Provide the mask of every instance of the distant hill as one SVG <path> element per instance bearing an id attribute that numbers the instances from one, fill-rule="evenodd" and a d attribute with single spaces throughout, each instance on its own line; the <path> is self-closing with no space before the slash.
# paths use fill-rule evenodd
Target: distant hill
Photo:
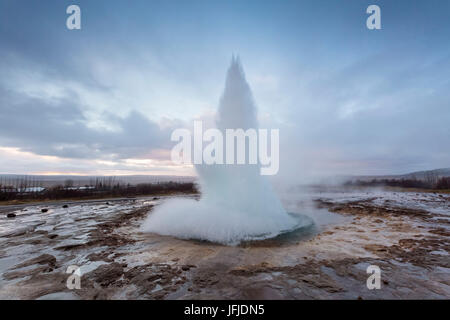
<path id="1" fill-rule="evenodd" d="M 414 172 L 407 174 L 398 176 L 401 178 L 403 177 L 406 178 L 411 178 L 416 177 L 416 179 L 423 179 L 427 177 L 427 175 L 432 174 L 439 177 L 450 177 L 450 168 L 443 168 L 439 169 L 424 171 L 420 171 Z"/>
<path id="2" fill-rule="evenodd" d="M 442 168 L 440 169 L 428 170 L 424 171 L 420 171 L 403 174 L 397 175 L 376 175 L 358 176 L 354 176 L 348 177 L 347 181 L 354 181 L 358 180 L 365 181 L 376 179 L 378 180 L 385 179 L 394 179 L 398 180 L 405 179 L 410 179 L 425 180 L 431 176 L 438 178 L 445 177 L 450 177 L 450 168 Z"/>

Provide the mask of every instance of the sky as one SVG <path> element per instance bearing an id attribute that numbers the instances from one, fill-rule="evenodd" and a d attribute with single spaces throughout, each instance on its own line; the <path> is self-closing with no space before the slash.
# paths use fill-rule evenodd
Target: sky
<path id="1" fill-rule="evenodd" d="M 442 0 L 420 1 L 333 0 L 325 1 L 266 1 L 256 0 L 160 1 L 0 0 L 0 173 L 109 175 L 144 174 L 195 175 L 192 167 L 172 164 L 170 134 L 174 129 L 189 126 L 194 119 L 213 119 L 224 85 L 225 75 L 233 54 L 239 54 L 257 105 L 260 127 L 280 129 L 280 178 L 306 180 L 319 176 L 355 174 L 397 174 L 450 166 L 450 2 Z M 71 3 L 81 7 L 81 30 L 68 30 L 66 9 Z M 381 9 L 381 30 L 368 30 L 366 7 L 376 3 Z"/>

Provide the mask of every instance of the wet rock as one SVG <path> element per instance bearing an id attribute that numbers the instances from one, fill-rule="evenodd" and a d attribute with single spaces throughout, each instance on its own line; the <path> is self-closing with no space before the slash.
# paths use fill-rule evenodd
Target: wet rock
<path id="1" fill-rule="evenodd" d="M 87 257 L 90 261 L 98 261 L 113 262 L 113 259 L 109 257 L 110 253 L 111 252 L 102 251 L 104 252 L 97 252 L 89 254 Z"/>
<path id="2" fill-rule="evenodd" d="M 193 280 L 193 284 L 197 287 L 201 288 L 205 288 L 210 287 L 219 283 L 221 277 L 215 272 L 213 271 L 208 270 L 200 272 L 194 276 Z"/>
<path id="3" fill-rule="evenodd" d="M 160 299 L 164 297 L 169 293 L 177 291 L 179 287 L 185 283 L 187 279 L 184 277 L 179 277 L 178 271 L 182 271 L 177 267 L 173 267 L 166 264 L 148 264 L 134 267 L 124 273 L 123 280 L 127 283 L 131 284 L 136 287 L 138 296 L 144 295 L 148 298 L 153 299 Z M 157 286 L 162 287 L 158 290 L 154 291 Z"/>
<path id="4" fill-rule="evenodd" d="M 285 299 L 285 298 L 280 290 L 269 285 L 254 285 L 249 287 L 242 290 L 242 298 L 252 300 L 280 300 Z"/>
<path id="5" fill-rule="evenodd" d="M 45 209 L 41 209 L 41 213 L 45 213 L 48 212 L 48 209 L 44 208 Z"/>
<path id="6" fill-rule="evenodd" d="M 30 227 L 23 227 L 25 228 L 20 228 L 16 230 L 2 233 L 0 233 L 1 238 L 2 237 L 9 237 L 7 238 L 18 237 L 24 235 L 28 232 L 32 231 L 34 229 Z"/>
<path id="7" fill-rule="evenodd" d="M 180 268 L 184 271 L 188 271 L 192 268 L 196 268 L 196 266 L 191 264 L 187 265 L 180 266 L 182 267 Z"/>
<path id="8" fill-rule="evenodd" d="M 90 280 L 99 284 L 103 287 L 108 287 L 114 283 L 118 282 L 124 273 L 124 265 L 119 263 L 112 263 L 110 264 L 102 265 L 93 271 L 89 272 L 86 276 Z"/>
<path id="9" fill-rule="evenodd" d="M 22 263 L 15 266 L 15 268 L 21 268 L 37 264 L 43 265 L 47 264 L 50 267 L 54 268 L 56 265 L 56 259 L 53 255 L 47 254 L 43 254 L 35 258 L 30 259 Z"/>
<path id="10" fill-rule="evenodd" d="M 21 295 L 26 299 L 32 300 L 52 293 L 59 292 L 67 291 L 66 282 L 67 278 L 67 274 L 63 272 L 58 272 L 46 273 L 41 270 L 47 268 L 44 266 L 31 270 L 26 270 L 21 272 L 28 273 L 23 275 L 24 279 L 18 282 L 18 290 L 21 291 Z"/>
<path id="11" fill-rule="evenodd" d="M 63 205 L 62 208 L 68 208 L 68 205 Z"/>
<path id="12" fill-rule="evenodd" d="M 49 268 L 44 266 L 40 266 L 30 270 L 21 270 L 6 272 L 2 275 L 5 280 L 11 280 L 29 277 L 32 277 L 38 274 L 46 272 L 46 270 Z"/>
<path id="13" fill-rule="evenodd" d="M 449 246 L 448 219 L 435 213 L 424 213 L 415 209 L 385 206 L 381 200 L 375 203 L 364 201 L 335 205 L 341 214 L 351 216 L 356 224 L 345 223 L 320 234 L 316 244 L 309 242 L 277 247 L 270 246 L 265 242 L 263 248 L 224 247 L 211 244 L 198 244 L 170 238 L 160 238 L 156 235 L 142 236 L 134 233 L 140 222 L 149 213 L 149 207 L 124 212 L 120 211 L 112 215 L 82 216 L 74 221 L 82 228 L 86 227 L 85 221 L 93 219 L 92 229 L 71 233 L 62 228 L 51 229 L 53 221 L 42 216 L 40 220 L 47 225 L 45 230 L 36 230 L 36 224 L 26 227 L 18 225 L 16 230 L 10 231 L 0 247 L 0 258 L 7 257 L 9 248 L 25 245 L 37 246 L 18 263 L 36 256 L 35 252 L 61 246 L 57 256 L 58 268 L 51 266 L 53 259 L 37 258 L 31 263 L 38 263 L 27 268 L 1 270 L 6 286 L 0 289 L 0 298 L 8 298 L 13 288 L 15 296 L 25 299 L 48 298 L 57 299 L 67 291 L 65 268 L 81 256 L 93 261 L 112 262 L 83 275 L 81 290 L 71 291 L 75 296 L 67 295 L 67 299 L 156 299 L 215 298 L 304 299 L 319 298 L 323 299 L 434 298 L 444 298 L 449 297 L 447 273 L 435 271 L 450 269 L 448 256 Z M 368 291 L 365 285 L 367 278 L 366 265 L 379 265 L 384 275 L 382 281 L 383 290 Z M 163 259 L 148 257 L 154 239 L 156 243 L 156 251 Z M 334 248 L 341 243 L 349 249 L 346 254 L 338 255 Z M 88 236 L 72 243 L 59 241 L 79 235 Z M 378 229 L 387 235 L 381 243 L 376 233 Z M 191 260 L 199 264 L 195 270 L 187 263 Z M 126 267 L 125 261 L 133 261 L 132 267 Z M 39 212 L 40 208 L 35 206 L 29 212 Z M 56 236 L 57 231 L 60 236 L 54 241 L 48 240 Z M 360 233 L 360 229 L 371 231 L 364 234 Z M 349 233 L 352 241 L 352 245 L 347 241 Z M 324 204 L 333 210 L 333 204 Z M 102 206 L 103 201 L 92 207 Z M 122 256 L 129 259 L 117 259 Z M 62 221 L 67 219 L 62 215 Z"/>
<path id="14" fill-rule="evenodd" d="M 16 217 L 16 214 L 12 213 L 8 213 L 10 214 L 7 214 L 7 218 L 12 218 Z"/>

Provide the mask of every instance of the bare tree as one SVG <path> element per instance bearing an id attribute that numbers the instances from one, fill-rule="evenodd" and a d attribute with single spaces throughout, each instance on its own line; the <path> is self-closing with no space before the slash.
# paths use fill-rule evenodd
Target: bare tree
<path id="1" fill-rule="evenodd" d="M 438 181 L 439 177 L 437 173 L 433 171 L 427 171 L 425 174 L 425 181 L 427 185 L 431 188 L 434 188 L 436 185 Z"/>
<path id="2" fill-rule="evenodd" d="M 65 188 L 72 188 L 74 185 L 74 181 L 71 179 L 67 179 L 64 184 Z"/>

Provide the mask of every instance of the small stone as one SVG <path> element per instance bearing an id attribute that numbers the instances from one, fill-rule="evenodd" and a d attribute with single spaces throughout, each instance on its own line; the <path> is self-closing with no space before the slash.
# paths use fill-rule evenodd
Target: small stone
<path id="1" fill-rule="evenodd" d="M 48 212 L 48 209 L 45 208 L 40 210 L 42 211 L 40 212 L 44 213 Z"/>
<path id="2" fill-rule="evenodd" d="M 13 218 L 16 217 L 16 214 L 12 213 L 11 213 L 7 214 L 8 219 L 9 218 Z"/>

